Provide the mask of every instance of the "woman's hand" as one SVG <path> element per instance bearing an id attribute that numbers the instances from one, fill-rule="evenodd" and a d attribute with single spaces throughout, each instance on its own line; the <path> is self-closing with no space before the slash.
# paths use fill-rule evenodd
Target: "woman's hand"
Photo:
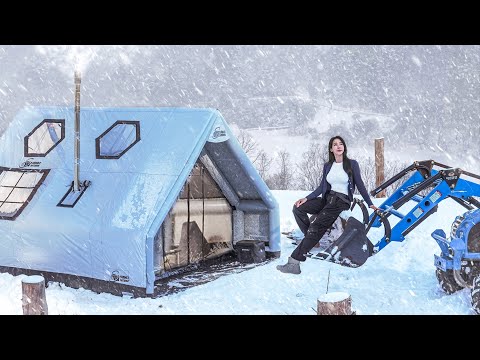
<path id="1" fill-rule="evenodd" d="M 374 210 L 375 211 L 380 210 L 382 210 L 374 205 L 372 205 L 368 207 Z"/>
<path id="2" fill-rule="evenodd" d="M 297 208 L 303 204 L 309 199 L 306 198 L 302 198 L 298 200 L 295 203 L 295 205 Z"/>

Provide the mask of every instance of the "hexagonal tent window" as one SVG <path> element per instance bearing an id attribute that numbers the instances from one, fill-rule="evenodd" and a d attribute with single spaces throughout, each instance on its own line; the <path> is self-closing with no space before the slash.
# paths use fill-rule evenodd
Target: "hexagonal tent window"
<path id="1" fill-rule="evenodd" d="M 140 140 L 140 121 L 117 121 L 108 129 L 96 139 L 96 159 L 118 159 L 124 154 Z"/>
<path id="2" fill-rule="evenodd" d="M 44 157 L 65 138 L 65 119 L 45 119 L 28 134 L 24 139 L 24 157 Z"/>

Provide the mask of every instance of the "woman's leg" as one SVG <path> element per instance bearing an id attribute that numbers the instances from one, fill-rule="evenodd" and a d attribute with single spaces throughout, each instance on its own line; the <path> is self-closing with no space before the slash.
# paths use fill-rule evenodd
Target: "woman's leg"
<path id="1" fill-rule="evenodd" d="M 309 227 L 304 239 L 293 252 L 291 256 L 294 260 L 302 261 L 306 260 L 305 254 L 309 252 L 322 237 L 325 233 L 332 225 L 338 217 L 340 213 L 350 207 L 348 203 L 335 196 L 327 196 L 327 203 L 312 222 Z"/>
<path id="2" fill-rule="evenodd" d="M 322 198 L 316 198 L 311 200 L 306 201 L 306 202 L 297 208 L 294 204 L 292 211 L 295 219 L 300 229 L 304 235 L 306 235 L 309 227 L 310 226 L 310 222 L 308 214 L 316 214 L 320 212 L 325 205 L 326 201 Z"/>

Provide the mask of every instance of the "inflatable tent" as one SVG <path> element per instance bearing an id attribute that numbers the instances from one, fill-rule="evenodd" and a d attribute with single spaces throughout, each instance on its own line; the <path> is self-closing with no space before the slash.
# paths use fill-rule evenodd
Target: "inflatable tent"
<path id="1" fill-rule="evenodd" d="M 267 256 L 280 256 L 280 237 L 278 204 L 232 133 L 219 111 L 211 109 L 175 108 L 81 108 L 78 157 L 74 156 L 75 112 L 73 107 L 26 107 L 18 113 L 0 139 L 0 271 L 16 274 L 42 274 L 49 280 L 61 281 L 70 286 L 119 294 L 126 292 L 141 296 L 155 294 L 155 280 L 166 275 L 172 270 L 231 252 L 235 243 L 241 240 L 264 241 Z M 74 182 L 74 170 L 77 165 L 78 179 Z"/>

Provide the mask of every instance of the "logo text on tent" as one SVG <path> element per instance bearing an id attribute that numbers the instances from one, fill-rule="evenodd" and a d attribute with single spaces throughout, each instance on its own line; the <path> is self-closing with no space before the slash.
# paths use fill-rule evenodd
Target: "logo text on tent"
<path id="1" fill-rule="evenodd" d="M 35 159 L 34 158 L 30 158 L 25 161 L 21 163 L 19 167 L 21 168 L 30 167 L 39 167 L 41 165 L 41 161 L 35 161 Z"/>
<path id="2" fill-rule="evenodd" d="M 129 282 L 129 276 L 127 275 L 121 275 L 118 270 L 114 270 L 111 275 L 111 279 L 114 281 L 123 282 Z"/>
<path id="3" fill-rule="evenodd" d="M 221 128 L 220 127 L 216 127 L 212 135 L 213 139 L 215 139 L 222 136 L 226 136 L 226 132 L 225 130 L 221 130 Z"/>

